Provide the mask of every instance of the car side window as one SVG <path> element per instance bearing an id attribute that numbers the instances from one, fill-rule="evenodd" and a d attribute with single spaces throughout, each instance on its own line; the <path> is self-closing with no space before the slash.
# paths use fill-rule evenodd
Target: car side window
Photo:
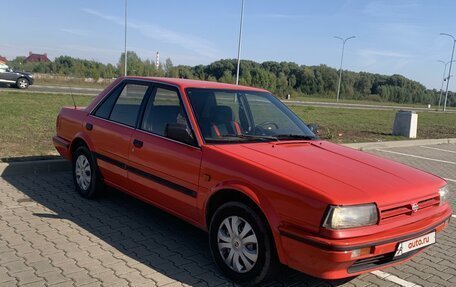
<path id="1" fill-rule="evenodd" d="M 121 89 L 117 88 L 112 92 L 112 93 L 108 95 L 106 99 L 98 106 L 94 113 L 95 116 L 100 117 L 105 119 L 109 119 L 109 117 L 113 108 L 114 104 L 115 104 L 120 92 L 121 92 Z"/>
<path id="2" fill-rule="evenodd" d="M 117 99 L 110 113 L 109 118 L 110 120 L 130 126 L 135 127 L 137 118 L 140 108 L 143 99 L 149 87 L 148 85 L 136 84 L 129 83 L 125 85 Z"/>
<path id="3" fill-rule="evenodd" d="M 159 87 L 154 89 L 145 109 L 143 120 L 141 125 L 141 129 L 162 136 L 166 136 L 165 130 L 168 124 L 179 124 L 188 125 L 186 116 L 183 108 L 181 104 L 177 90 L 170 89 Z"/>

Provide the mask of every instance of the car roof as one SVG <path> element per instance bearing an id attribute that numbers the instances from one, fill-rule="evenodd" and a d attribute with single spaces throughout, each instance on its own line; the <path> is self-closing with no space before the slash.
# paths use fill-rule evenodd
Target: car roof
<path id="1" fill-rule="evenodd" d="M 162 83 L 175 85 L 179 86 L 183 89 L 188 88 L 200 88 L 213 89 L 234 90 L 256 91 L 265 92 L 269 92 L 266 90 L 258 88 L 239 85 L 230 84 L 217 82 L 187 79 L 172 78 L 160 77 L 146 77 L 132 76 L 122 77 L 128 79 L 134 79 L 149 80 L 154 82 L 158 82 Z"/>

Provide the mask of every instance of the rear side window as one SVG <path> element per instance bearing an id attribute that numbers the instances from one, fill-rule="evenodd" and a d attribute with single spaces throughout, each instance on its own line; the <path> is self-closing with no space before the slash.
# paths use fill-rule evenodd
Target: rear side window
<path id="1" fill-rule="evenodd" d="M 137 117 L 139 112 L 142 101 L 149 87 L 148 85 L 134 84 L 126 84 L 118 97 L 116 102 L 113 107 L 111 113 L 110 111 L 109 119 L 113 121 L 127 125 L 133 127 L 135 126 Z M 105 105 L 110 99 L 104 103 Z M 99 108 L 102 109 L 102 107 Z"/>
<path id="2" fill-rule="evenodd" d="M 95 116 L 107 119 L 109 118 L 110 114 L 115 103 L 120 92 L 121 91 L 117 88 L 114 92 L 107 96 L 107 97 L 97 109 L 94 114 Z"/>

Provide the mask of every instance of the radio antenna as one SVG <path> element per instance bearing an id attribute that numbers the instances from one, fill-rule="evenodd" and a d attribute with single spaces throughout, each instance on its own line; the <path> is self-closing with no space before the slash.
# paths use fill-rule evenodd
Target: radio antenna
<path id="1" fill-rule="evenodd" d="M 69 84 L 70 94 L 73 102 L 74 108 L 75 109 L 77 108 L 73 94 L 71 83 L 71 79 L 69 79 Z"/>

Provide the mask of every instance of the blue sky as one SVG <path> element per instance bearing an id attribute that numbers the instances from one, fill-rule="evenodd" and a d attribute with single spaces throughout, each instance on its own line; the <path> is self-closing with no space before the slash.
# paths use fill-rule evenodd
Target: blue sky
<path id="1" fill-rule="evenodd" d="M 440 88 L 443 66 L 437 59 L 448 61 L 451 56 L 452 40 L 448 37 L 439 36 L 440 31 L 456 35 L 456 1 L 419 1 L 415 0 L 377 1 L 353 0 L 328 1 L 286 0 L 245 0 L 244 28 L 242 58 L 258 61 L 290 61 L 306 65 L 325 64 L 338 69 L 342 42 L 332 37 L 336 35 L 344 37 L 356 35 L 356 38 L 347 42 L 344 63 L 344 69 L 385 74 L 401 74 L 418 81 L 430 88 Z M 62 0 L 21 0 L 21 6 L 28 9 L 19 9 L 14 1 L 5 1 L 0 19 L 0 54 L 10 59 L 20 55 L 26 55 L 30 51 L 41 53 L 47 52 L 51 59 L 62 54 L 105 62 L 117 63 L 123 47 L 124 0 L 80 0 L 76 1 Z M 172 0 L 160 1 L 128 0 L 128 49 L 136 51 L 141 57 L 154 59 L 156 50 L 160 52 L 161 60 L 170 57 L 175 64 L 206 64 L 222 58 L 235 58 L 237 54 L 237 42 L 239 23 L 240 0 L 223 1 L 219 0 Z M 456 89 L 456 82 L 450 88 Z"/>

